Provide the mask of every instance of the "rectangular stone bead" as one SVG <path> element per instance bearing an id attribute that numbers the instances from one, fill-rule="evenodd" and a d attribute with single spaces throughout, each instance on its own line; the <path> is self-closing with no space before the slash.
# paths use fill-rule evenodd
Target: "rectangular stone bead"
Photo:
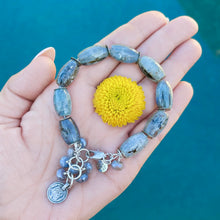
<path id="1" fill-rule="evenodd" d="M 159 109 L 165 109 L 163 110 L 170 109 L 171 109 L 173 102 L 173 91 L 170 85 L 167 81 L 163 80 L 157 84 L 156 91 L 156 102 Z"/>
<path id="2" fill-rule="evenodd" d="M 53 100 L 55 109 L 58 115 L 64 117 L 69 116 L 71 114 L 72 108 L 71 98 L 69 93 L 67 89 L 65 88 L 60 87 L 60 88 L 54 90 L 54 95 Z"/>
<path id="3" fill-rule="evenodd" d="M 131 136 L 121 145 L 119 149 L 123 156 L 126 157 L 130 157 L 132 156 L 143 149 L 147 144 L 148 142 L 148 138 L 142 131 Z"/>
<path id="4" fill-rule="evenodd" d="M 107 47 L 99 45 L 96 45 L 89 47 L 85 49 L 78 54 L 78 60 L 81 64 L 85 65 L 89 65 L 94 64 L 102 60 L 108 56 L 108 51 Z"/>
<path id="5" fill-rule="evenodd" d="M 153 59 L 147 56 L 142 56 L 138 61 L 139 66 L 142 72 L 150 79 L 155 82 L 159 82 L 161 79 L 165 77 L 165 75 L 164 71 L 160 65 Z"/>
<path id="6" fill-rule="evenodd" d="M 61 68 L 58 74 L 57 79 L 56 81 L 58 85 L 62 87 L 66 87 L 71 84 L 73 80 L 74 80 L 78 73 L 79 69 L 78 63 L 74 60 L 71 59 Z"/>
<path id="7" fill-rule="evenodd" d="M 74 121 L 71 117 L 64 119 L 59 122 L 59 126 L 61 134 L 61 137 L 62 135 L 64 141 L 69 145 L 80 141 L 80 134 L 77 126 Z"/>
<path id="8" fill-rule="evenodd" d="M 138 60 L 139 56 L 139 52 L 136 51 L 136 50 L 126 46 L 120 45 L 112 45 L 110 50 L 109 51 L 110 55 L 115 59 L 121 62 L 126 63 L 136 63 Z"/>
<path id="9" fill-rule="evenodd" d="M 157 136 L 164 128 L 166 125 L 168 121 L 168 115 L 165 111 L 161 110 L 158 110 L 148 119 L 143 131 L 145 133 L 150 137 L 153 138 Z"/>

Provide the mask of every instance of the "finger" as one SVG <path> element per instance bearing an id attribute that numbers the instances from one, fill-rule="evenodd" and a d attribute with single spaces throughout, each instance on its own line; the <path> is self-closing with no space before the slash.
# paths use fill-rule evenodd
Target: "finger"
<path id="1" fill-rule="evenodd" d="M 6 84 L 3 88 L 0 94 L 0 125 L 3 126 L 14 127 L 19 126 L 20 120 L 23 115 L 28 111 L 32 103 L 45 88 L 54 80 L 55 74 L 55 67 L 54 62 L 55 52 L 54 48 L 50 47 L 38 54 L 28 66 L 18 73 L 14 75 L 8 80 Z"/>
<path id="2" fill-rule="evenodd" d="M 161 12 L 155 11 L 150 11 L 137 16 L 127 23 L 123 25 L 98 42 L 98 44 L 111 46 L 113 44 L 122 44 L 127 45 L 134 48 L 138 47 L 140 44 L 156 31 L 166 24 L 168 20 Z M 105 78 L 106 78 L 119 63 L 119 62 L 112 58 L 108 58 L 97 64 L 93 66 L 81 66 L 79 77 L 81 77 L 85 80 L 91 85 L 95 87 Z"/>
<path id="3" fill-rule="evenodd" d="M 140 45 L 137 49 L 142 55 L 146 55 L 151 57 L 160 63 L 177 47 L 185 41 L 189 39 L 194 35 L 195 35 L 198 30 L 198 26 L 196 22 L 191 18 L 186 16 L 182 16 L 175 19 L 170 22 L 164 26 L 152 35 Z M 140 70 L 135 64 L 130 65 L 122 63 L 117 67 L 109 77 L 115 75 L 119 75 L 127 77 L 137 82 L 141 81 L 144 77 L 144 74 Z"/>

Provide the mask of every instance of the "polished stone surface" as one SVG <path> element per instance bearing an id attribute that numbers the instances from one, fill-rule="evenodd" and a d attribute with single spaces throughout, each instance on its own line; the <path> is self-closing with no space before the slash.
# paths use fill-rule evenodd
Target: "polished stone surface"
<path id="1" fill-rule="evenodd" d="M 59 122 L 60 131 L 63 138 L 65 142 L 69 145 L 75 143 L 73 142 L 78 142 L 80 140 L 80 136 L 78 128 L 74 121 L 71 117 L 64 119 Z"/>
<path id="2" fill-rule="evenodd" d="M 168 115 L 165 111 L 161 110 L 158 110 L 151 116 L 150 117 L 147 121 L 147 122 L 143 131 L 150 137 L 152 138 L 157 136 L 164 128 L 166 125 L 168 121 Z"/>
<path id="3" fill-rule="evenodd" d="M 85 49 L 78 54 L 78 59 L 81 64 L 85 65 L 89 65 L 94 64 L 102 60 L 108 56 L 108 51 L 106 47 L 104 46 L 99 45 L 95 45 L 90 47 L 89 47 Z"/>
<path id="4" fill-rule="evenodd" d="M 159 109 L 171 109 L 173 102 L 173 92 L 171 87 L 168 81 L 163 80 L 159 82 L 156 88 L 156 102 Z"/>
<path id="5" fill-rule="evenodd" d="M 58 85 L 62 87 L 68 87 L 66 86 L 70 85 L 77 75 L 79 70 L 78 64 L 74 59 L 73 61 L 72 59 L 68 61 L 60 70 L 57 77 L 57 81 L 56 79 Z"/>
<path id="6" fill-rule="evenodd" d="M 141 70 L 145 75 L 153 81 L 156 82 L 160 81 L 161 79 L 165 77 L 165 75 L 164 71 L 160 65 L 155 60 L 150 57 L 146 56 L 142 56 L 144 57 L 139 58 L 138 63 Z"/>
<path id="7" fill-rule="evenodd" d="M 72 108 L 71 98 L 69 93 L 67 89 L 65 88 L 59 88 L 54 90 L 54 95 L 53 99 L 54 105 L 56 111 L 59 116 L 69 116 L 71 114 Z"/>
<path id="8" fill-rule="evenodd" d="M 143 149 L 147 144 L 148 143 L 148 139 L 146 135 L 142 132 L 140 132 L 131 136 L 120 146 L 120 150 L 123 156 L 126 157 L 130 157 L 132 156 Z"/>
<path id="9" fill-rule="evenodd" d="M 110 49 L 109 50 L 110 55 L 117 60 L 121 62 L 128 63 L 136 63 L 138 60 L 139 56 L 139 52 L 136 51 L 136 50 L 126 46 L 120 45 L 112 45 Z"/>

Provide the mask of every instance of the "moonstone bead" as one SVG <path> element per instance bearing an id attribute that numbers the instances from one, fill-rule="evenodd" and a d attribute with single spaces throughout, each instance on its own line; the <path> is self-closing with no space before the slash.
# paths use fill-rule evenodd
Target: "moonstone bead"
<path id="1" fill-rule="evenodd" d="M 173 93 L 172 89 L 170 85 L 167 81 L 163 80 L 160 82 L 159 82 L 156 88 L 156 102 L 159 109 L 171 109 L 173 102 Z"/>
<path id="2" fill-rule="evenodd" d="M 86 173 L 89 174 L 91 172 L 92 168 L 92 164 L 90 162 L 86 162 L 84 166 L 85 166 L 86 170 Z"/>
<path id="3" fill-rule="evenodd" d="M 110 55 L 117 60 L 124 63 L 135 63 L 137 62 L 139 57 L 139 53 L 136 50 L 126 46 L 120 45 L 112 45 L 111 49 L 109 51 Z"/>
<path id="4" fill-rule="evenodd" d="M 161 110 L 158 110 L 148 119 L 144 129 L 143 131 L 150 137 L 152 138 L 157 136 L 164 128 L 166 125 L 168 121 L 168 115 L 165 111 Z"/>
<path id="5" fill-rule="evenodd" d="M 53 100 L 54 102 L 54 106 L 56 111 L 59 116 L 69 116 L 71 114 L 72 108 L 71 98 L 69 93 L 67 89 L 65 88 L 59 88 L 54 90 L 54 96 Z"/>
<path id="6" fill-rule="evenodd" d="M 147 137 L 142 131 L 131 136 L 120 146 L 120 150 L 123 156 L 126 157 L 130 157 L 132 156 L 136 153 L 140 151 L 145 147 L 148 142 L 148 138 Z"/>
<path id="7" fill-rule="evenodd" d="M 78 128 L 74 121 L 71 117 L 64 119 L 59 122 L 60 131 L 63 138 L 65 142 L 69 145 L 80 141 L 80 136 Z"/>
<path id="8" fill-rule="evenodd" d="M 59 168 L 61 169 L 58 169 L 56 175 L 58 179 L 64 180 L 66 177 L 64 174 L 65 170 L 63 168 Z"/>
<path id="9" fill-rule="evenodd" d="M 71 84 L 71 83 L 75 78 L 77 76 L 79 69 L 78 64 L 74 59 L 73 61 L 72 59 L 68 61 L 60 70 L 57 77 L 57 84 L 62 87 L 66 87 Z"/>
<path id="10" fill-rule="evenodd" d="M 66 162 L 70 159 L 69 158 L 68 156 L 63 156 L 60 160 L 60 165 L 61 167 L 66 168 L 68 167 L 68 163 Z"/>
<path id="11" fill-rule="evenodd" d="M 78 59 L 81 64 L 86 65 L 90 65 L 98 62 L 102 60 L 108 56 L 108 49 L 104 46 L 99 45 L 96 45 L 89 47 L 85 49 L 78 54 Z"/>
<path id="12" fill-rule="evenodd" d="M 158 82 L 163 78 L 165 77 L 165 75 L 164 71 L 160 65 L 153 59 L 147 56 L 142 56 L 138 61 L 139 66 L 142 72 L 153 81 Z"/>
<path id="13" fill-rule="evenodd" d="M 123 168 L 123 164 L 120 162 L 116 160 L 114 160 L 111 164 L 112 168 L 116 169 L 117 170 L 121 170 Z"/>
<path id="14" fill-rule="evenodd" d="M 89 174 L 85 173 L 80 176 L 82 177 L 79 177 L 76 181 L 80 183 L 85 182 L 88 180 L 88 175 Z"/>

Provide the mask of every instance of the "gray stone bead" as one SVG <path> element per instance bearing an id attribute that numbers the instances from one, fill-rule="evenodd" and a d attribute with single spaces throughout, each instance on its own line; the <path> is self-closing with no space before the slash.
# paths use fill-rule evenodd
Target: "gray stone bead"
<path id="1" fill-rule="evenodd" d="M 74 121 L 71 117 L 64 119 L 59 122 L 59 126 L 61 134 L 64 140 L 68 145 L 72 144 L 76 142 L 79 142 L 80 138 L 80 136 L 78 128 Z"/>
<path id="2" fill-rule="evenodd" d="M 67 152 L 67 154 L 69 157 L 73 157 L 74 153 L 75 152 L 73 148 L 69 148 Z"/>
<path id="3" fill-rule="evenodd" d="M 71 167 L 69 168 L 69 172 L 73 174 L 74 175 L 78 175 L 79 174 L 79 170 L 75 165 L 75 169 L 73 164 L 73 168 Z"/>
<path id="4" fill-rule="evenodd" d="M 140 151 L 145 147 L 148 142 L 148 138 L 147 137 L 142 131 L 131 136 L 120 146 L 120 150 L 123 156 L 126 157 L 130 157 L 132 156 L 136 153 Z"/>
<path id="5" fill-rule="evenodd" d="M 150 137 L 152 138 L 157 136 L 164 128 L 166 125 L 168 121 L 168 115 L 165 111 L 161 110 L 159 110 L 155 112 L 148 120 L 143 131 L 145 133 Z"/>
<path id="6" fill-rule="evenodd" d="M 67 156 L 63 156 L 60 160 L 60 166 L 64 168 L 67 168 L 68 167 L 68 163 L 66 163 L 69 159 L 69 157 Z"/>
<path id="7" fill-rule="evenodd" d="M 102 160 L 98 160 L 97 163 L 97 167 L 98 171 L 103 173 L 107 171 L 108 169 L 108 164 L 106 163 Z"/>
<path id="8" fill-rule="evenodd" d="M 173 102 L 173 91 L 170 85 L 167 81 L 162 80 L 162 81 L 158 83 L 156 90 L 156 102 L 159 109 L 171 109 Z"/>
<path id="9" fill-rule="evenodd" d="M 64 175 L 65 169 L 61 168 L 57 170 L 56 175 L 58 179 L 63 180 L 67 177 Z"/>
<path id="10" fill-rule="evenodd" d="M 57 77 L 57 81 L 56 79 L 58 85 L 62 87 L 66 87 L 71 84 L 71 83 L 75 78 L 77 76 L 79 69 L 78 64 L 74 59 L 73 61 L 72 59 L 68 61 L 60 70 Z"/>
<path id="11" fill-rule="evenodd" d="M 114 160 L 111 164 L 112 168 L 116 169 L 117 170 L 121 170 L 123 168 L 123 164 L 120 162 L 116 160 Z"/>
<path id="12" fill-rule="evenodd" d="M 85 182 L 88 180 L 88 175 L 89 174 L 85 173 L 80 176 L 82 177 L 79 177 L 76 181 L 80 183 Z"/>
<path id="13" fill-rule="evenodd" d="M 72 108 L 71 98 L 69 93 L 67 89 L 65 88 L 60 87 L 60 88 L 54 90 L 54 96 L 53 100 L 55 109 L 58 115 L 63 117 L 68 116 L 71 114 Z"/>
<path id="14" fill-rule="evenodd" d="M 86 173 L 89 174 L 91 172 L 92 168 L 92 164 L 90 162 L 86 162 L 84 166 L 85 166 L 86 170 Z"/>
<path id="15" fill-rule="evenodd" d="M 149 57 L 145 56 L 142 56 L 138 61 L 139 66 L 142 72 L 149 78 L 153 81 L 155 82 L 159 82 L 161 79 L 165 77 L 165 75 L 164 71 L 160 65 L 153 59 Z"/>
<path id="16" fill-rule="evenodd" d="M 138 60 L 139 56 L 139 52 L 136 51 L 136 50 L 126 46 L 120 45 L 112 45 L 111 49 L 109 51 L 110 55 L 117 60 L 124 63 L 136 63 Z"/>
<path id="17" fill-rule="evenodd" d="M 108 49 L 104 46 L 99 45 L 96 45 L 89 47 L 85 49 L 78 54 L 78 59 L 81 64 L 85 65 L 89 65 L 94 64 L 102 60 L 108 56 Z"/>

